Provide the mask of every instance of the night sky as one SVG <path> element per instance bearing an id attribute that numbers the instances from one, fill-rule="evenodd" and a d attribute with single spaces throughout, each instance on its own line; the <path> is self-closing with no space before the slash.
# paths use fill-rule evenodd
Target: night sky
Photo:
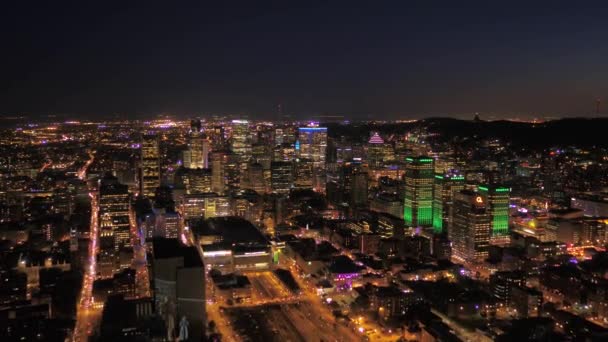
<path id="1" fill-rule="evenodd" d="M 0 115 L 26 114 L 31 117 L 52 113 L 98 118 L 118 113 L 128 116 L 170 113 L 184 116 L 242 112 L 252 118 L 272 118 L 277 116 L 277 104 L 282 104 L 285 112 L 304 117 L 320 114 L 342 114 L 352 118 L 374 118 L 397 119 L 443 116 L 471 118 L 476 111 L 486 118 L 565 116 L 594 116 L 596 97 L 603 100 L 603 116 L 608 114 L 608 8 L 575 7 L 589 2 L 521 2 L 519 6 L 510 2 L 486 1 L 480 2 L 398 1 L 300 2 L 286 0 L 274 2 L 252 1 L 240 3 L 229 1 L 166 1 L 163 5 L 150 2 L 75 2 L 71 6 L 55 1 L 34 2 L 18 1 L 1 8 Z"/>

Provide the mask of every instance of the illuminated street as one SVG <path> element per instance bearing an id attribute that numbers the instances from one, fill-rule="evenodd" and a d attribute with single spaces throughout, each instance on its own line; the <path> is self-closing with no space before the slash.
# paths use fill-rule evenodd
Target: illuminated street
<path id="1" fill-rule="evenodd" d="M 133 257 L 132 266 L 136 271 L 136 276 L 137 296 L 142 298 L 151 296 L 150 288 L 150 283 L 147 262 L 147 254 L 145 246 L 145 237 L 143 232 L 138 229 L 133 208 L 129 208 L 129 218 L 130 228 L 133 250 Z"/>
<path id="2" fill-rule="evenodd" d="M 85 180 L 87 172 L 88 169 L 95 159 L 94 152 L 90 152 L 88 153 L 89 157 L 89 161 L 88 159 L 86 162 L 78 172 L 77 175 L 79 179 L 84 180 Z"/>
<path id="3" fill-rule="evenodd" d="M 92 332 L 98 322 L 100 314 L 99 310 L 95 309 L 91 306 L 92 300 L 92 291 L 93 283 L 96 277 L 96 259 L 98 244 L 98 213 L 99 209 L 98 202 L 98 197 L 96 193 L 91 192 L 89 193 L 91 204 L 90 239 L 89 241 L 88 260 L 86 270 L 88 271 L 84 274 L 82 290 L 77 311 L 77 317 L 76 326 L 74 332 L 74 341 L 86 341 L 88 337 Z"/>
<path id="4" fill-rule="evenodd" d="M 298 6 L 286 1 L 267 4 L 210 2 L 128 5 L 50 2 L 35 6 L 14 0 L 3 8 L 3 88 L 0 116 L 0 341 L 149 342 L 405 342 L 608 341 L 608 88 L 604 42 L 608 34 L 608 7 L 586 3 L 543 4 L 424 2 L 310 2 Z"/>

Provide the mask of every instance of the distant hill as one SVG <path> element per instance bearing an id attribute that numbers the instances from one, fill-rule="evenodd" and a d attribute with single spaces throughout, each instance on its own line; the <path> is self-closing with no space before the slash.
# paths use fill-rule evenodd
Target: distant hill
<path id="1" fill-rule="evenodd" d="M 348 136 L 363 141 L 373 131 L 378 131 L 385 135 L 389 135 L 394 133 L 401 134 L 418 127 L 426 127 L 430 132 L 439 133 L 439 141 L 447 141 L 457 137 L 465 137 L 481 139 L 486 138 L 495 138 L 511 142 L 515 145 L 520 145 L 532 148 L 541 148 L 553 146 L 562 146 L 571 145 L 583 147 L 608 147 L 608 118 L 572 118 L 549 121 L 541 123 L 532 123 L 509 121 L 472 121 L 449 118 L 430 118 L 409 123 L 366 124 L 354 123 L 348 126 L 333 124 L 328 124 L 330 136 L 337 138 L 342 135 Z"/>

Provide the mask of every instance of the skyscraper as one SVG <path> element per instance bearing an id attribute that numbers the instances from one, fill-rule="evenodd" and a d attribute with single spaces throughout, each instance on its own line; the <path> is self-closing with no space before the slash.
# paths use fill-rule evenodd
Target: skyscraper
<path id="1" fill-rule="evenodd" d="M 225 190 L 225 181 L 224 166 L 226 162 L 226 151 L 215 151 L 211 153 L 210 161 L 211 159 L 211 188 L 212 192 L 219 194 L 223 194 Z"/>
<path id="2" fill-rule="evenodd" d="M 161 176 L 160 167 L 160 163 L 159 140 L 157 135 L 144 135 L 141 144 L 141 172 L 140 191 L 143 196 L 150 197 L 154 197 L 155 189 L 160 186 L 160 180 Z"/>
<path id="3" fill-rule="evenodd" d="M 271 187 L 273 192 L 280 194 L 288 194 L 293 186 L 293 166 L 291 162 L 271 162 Z"/>
<path id="4" fill-rule="evenodd" d="M 463 175 L 454 170 L 441 174 L 435 174 L 433 198 L 433 229 L 435 234 L 439 234 L 449 229 L 451 222 L 450 209 L 451 211 L 454 195 L 455 193 L 464 189 L 465 179 Z"/>
<path id="5" fill-rule="evenodd" d="M 224 194 L 228 189 L 226 188 L 238 188 L 240 185 L 241 172 L 240 172 L 238 160 L 239 156 L 229 151 L 215 151 L 211 153 L 212 191 L 219 194 Z"/>
<path id="6" fill-rule="evenodd" d="M 186 169 L 181 176 L 181 179 L 185 188 L 187 194 L 205 193 L 212 192 L 212 173 L 211 169 Z"/>
<path id="7" fill-rule="evenodd" d="M 490 237 L 490 225 L 491 227 L 490 215 L 486 202 L 483 197 L 479 194 L 469 190 L 462 190 L 455 194 L 453 206 L 453 220 L 452 227 L 449 232 L 449 237 L 453 244 L 453 256 L 460 261 L 471 262 L 483 262 L 488 256 L 488 249 Z"/>
<path id="8" fill-rule="evenodd" d="M 249 125 L 249 121 L 245 120 L 232 120 L 232 134 L 230 144 L 231 151 L 239 157 L 239 163 L 248 163 L 250 158 L 252 157 L 252 139 L 250 130 Z"/>
<path id="9" fill-rule="evenodd" d="M 356 172 L 351 176 L 350 195 L 350 203 L 353 207 L 360 206 L 366 206 L 368 199 L 368 176 L 366 172 Z"/>
<path id="10" fill-rule="evenodd" d="M 313 164 L 312 160 L 308 159 L 296 159 L 295 164 L 294 187 L 298 189 L 313 189 Z"/>
<path id="11" fill-rule="evenodd" d="M 366 147 L 367 155 L 367 161 L 371 168 L 376 168 L 381 167 L 385 163 L 389 162 L 394 161 L 394 152 L 393 147 L 389 144 L 385 143 L 381 136 L 376 132 L 370 138 Z"/>
<path id="12" fill-rule="evenodd" d="M 266 187 L 264 177 L 264 170 L 261 164 L 257 163 L 254 163 L 249 166 L 248 171 L 248 179 L 246 187 L 257 192 L 257 193 L 262 194 L 266 192 Z"/>
<path id="13" fill-rule="evenodd" d="M 99 224 L 101 236 L 106 240 L 103 244 L 106 250 L 112 249 L 117 250 L 123 246 L 130 246 L 130 223 L 129 219 L 130 201 L 130 196 L 127 185 L 120 184 L 116 178 L 112 176 L 106 176 L 100 181 L 99 194 Z"/>
<path id="14" fill-rule="evenodd" d="M 206 130 L 206 133 L 212 145 L 211 146 L 213 150 L 222 150 L 226 148 L 225 143 L 225 132 L 223 127 L 221 126 L 214 126 L 214 127 Z"/>
<path id="15" fill-rule="evenodd" d="M 433 195 L 434 173 L 433 159 L 428 157 L 406 157 L 405 186 L 404 213 L 404 220 L 406 224 L 413 227 L 424 226 L 431 226 L 433 215 Z"/>
<path id="16" fill-rule="evenodd" d="M 210 151 L 210 142 L 203 133 L 197 132 L 192 132 L 190 135 L 189 147 L 187 155 L 189 155 L 189 159 L 184 158 L 184 165 L 186 168 L 190 168 L 194 169 L 199 168 L 209 168 L 208 156 Z"/>
<path id="17" fill-rule="evenodd" d="M 327 127 L 300 127 L 298 130 L 298 140 L 296 143 L 296 154 L 301 158 L 311 159 L 313 162 L 313 167 L 324 171 L 325 167 L 327 144 Z"/>
<path id="18" fill-rule="evenodd" d="M 509 210 L 510 188 L 496 185 L 484 185 L 482 186 L 478 186 L 478 188 L 488 205 L 488 208 L 491 219 L 491 242 L 494 244 L 504 245 L 509 243 Z"/>
<path id="19" fill-rule="evenodd" d="M 326 177 L 326 165 L 327 143 L 328 139 L 326 127 L 320 127 L 315 126 L 311 127 L 302 127 L 298 128 L 298 140 L 294 143 L 296 155 L 299 158 L 312 160 L 313 166 L 313 187 L 314 191 L 325 192 Z"/>

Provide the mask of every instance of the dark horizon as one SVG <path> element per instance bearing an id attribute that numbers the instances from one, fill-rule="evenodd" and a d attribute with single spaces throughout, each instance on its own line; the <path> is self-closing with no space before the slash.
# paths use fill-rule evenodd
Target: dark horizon
<path id="1" fill-rule="evenodd" d="M 64 113 L 68 116 L 98 119 L 121 115 L 150 117 L 165 113 L 188 117 L 204 114 L 243 114 L 252 119 L 276 119 L 281 112 L 305 119 L 320 114 L 343 115 L 351 119 L 414 119 L 443 116 L 470 119 L 477 113 L 488 119 L 567 117 L 596 117 L 596 99 L 601 101 L 599 116 L 605 117 L 608 88 L 601 76 L 606 74 L 606 10 L 600 6 L 583 8 L 553 3 L 504 7 L 495 3 L 473 2 L 461 6 L 445 3 L 442 7 L 420 2 L 389 2 L 381 4 L 309 3 L 299 5 L 271 2 L 259 5 L 182 4 L 175 6 L 148 3 L 144 5 L 117 3 L 94 5 L 45 3 L 34 7 L 13 3 L 4 9 L 1 22 L 5 52 L 0 58 L 5 90 L 0 93 L 0 115 L 36 118 L 49 114 Z"/>

